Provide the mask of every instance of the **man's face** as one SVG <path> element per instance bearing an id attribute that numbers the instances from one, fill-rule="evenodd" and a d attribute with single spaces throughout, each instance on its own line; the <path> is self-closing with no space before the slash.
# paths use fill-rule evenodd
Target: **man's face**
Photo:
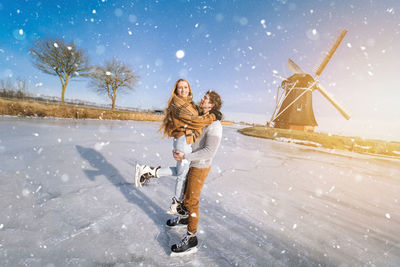
<path id="1" fill-rule="evenodd" d="M 208 94 L 207 94 L 201 99 L 200 106 L 200 107 L 204 113 L 206 113 L 214 107 L 214 106 L 215 105 L 210 103 L 210 99 Z"/>

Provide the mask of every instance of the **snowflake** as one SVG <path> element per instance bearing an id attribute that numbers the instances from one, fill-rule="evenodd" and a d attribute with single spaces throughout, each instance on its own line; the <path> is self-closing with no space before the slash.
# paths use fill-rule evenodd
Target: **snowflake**
<path id="1" fill-rule="evenodd" d="M 179 59 L 181 59 L 185 56 L 185 52 L 182 50 L 178 50 L 176 53 L 176 57 Z"/>

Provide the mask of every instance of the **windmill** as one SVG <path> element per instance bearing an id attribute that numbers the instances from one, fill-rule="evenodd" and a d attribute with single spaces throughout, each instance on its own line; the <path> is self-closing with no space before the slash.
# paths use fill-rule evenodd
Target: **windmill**
<path id="1" fill-rule="evenodd" d="M 315 119 L 312 104 L 312 93 L 315 89 L 320 92 L 347 120 L 351 118 L 349 114 L 345 109 L 339 105 L 332 95 L 322 86 L 318 79 L 340 44 L 347 33 L 347 30 L 343 30 L 331 48 L 316 71 L 314 77 L 304 71 L 293 61 L 289 58 L 287 65 L 289 69 L 293 72 L 293 75 L 285 79 L 278 88 L 275 108 L 270 121 L 267 125 L 272 125 L 276 128 L 281 128 L 308 131 L 313 131 L 314 127 L 318 125 Z"/>

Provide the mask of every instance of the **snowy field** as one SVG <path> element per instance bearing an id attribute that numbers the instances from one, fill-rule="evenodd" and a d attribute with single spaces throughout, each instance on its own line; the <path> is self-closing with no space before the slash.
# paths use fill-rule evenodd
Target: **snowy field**
<path id="1" fill-rule="evenodd" d="M 136 161 L 165 166 L 174 164 L 171 154 L 172 140 L 162 138 L 158 131 L 159 123 L 146 122 L 55 119 L 25 119 L 0 116 L 0 266 L 140 266 L 369 266 L 400 266 L 400 161 L 391 160 L 349 153 L 338 153 L 241 135 L 237 131 L 238 126 L 224 127 L 223 140 L 202 193 L 200 205 L 199 250 L 197 254 L 184 257 L 170 257 L 168 247 L 179 240 L 184 230 L 168 230 L 163 225 L 169 217 L 165 212 L 169 206 L 174 186 L 174 178 L 157 179 L 139 191 L 133 185 L 133 166 Z"/>

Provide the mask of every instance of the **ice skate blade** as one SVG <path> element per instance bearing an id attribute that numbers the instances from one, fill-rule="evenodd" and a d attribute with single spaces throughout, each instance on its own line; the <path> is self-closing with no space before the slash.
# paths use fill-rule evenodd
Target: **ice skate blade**
<path id="1" fill-rule="evenodd" d="M 183 216 L 176 211 L 174 211 L 170 209 L 166 211 L 166 213 L 172 215 L 181 216 Z"/>
<path id="2" fill-rule="evenodd" d="M 179 229 L 189 226 L 186 224 L 180 224 L 173 226 L 165 225 L 167 229 Z"/>
<path id="3" fill-rule="evenodd" d="M 170 256 L 173 257 L 179 257 L 193 254 L 197 252 L 198 251 L 197 247 L 193 247 L 189 249 L 184 252 L 172 252 L 172 250 Z"/>
<path id="4" fill-rule="evenodd" d="M 134 176 L 135 182 L 135 186 L 138 187 L 142 187 L 140 183 L 139 170 L 140 172 L 139 165 L 140 164 L 136 163 L 135 170 L 135 178 Z"/>

